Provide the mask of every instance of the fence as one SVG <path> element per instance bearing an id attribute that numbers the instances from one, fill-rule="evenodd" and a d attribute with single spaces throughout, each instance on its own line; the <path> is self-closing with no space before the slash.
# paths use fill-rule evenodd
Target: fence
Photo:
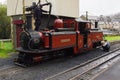
<path id="1" fill-rule="evenodd" d="M 0 45 L 1 48 L 4 49 L 4 42 L 11 41 L 11 39 L 0 39 L 1 44 Z"/>

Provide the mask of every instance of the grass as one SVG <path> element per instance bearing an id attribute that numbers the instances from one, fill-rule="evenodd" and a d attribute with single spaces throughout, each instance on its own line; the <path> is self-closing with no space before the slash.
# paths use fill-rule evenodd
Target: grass
<path id="1" fill-rule="evenodd" d="M 120 40 L 120 36 L 106 36 L 103 38 L 109 41 L 116 41 Z"/>
<path id="2" fill-rule="evenodd" d="M 1 42 L 0 43 L 0 58 L 8 58 L 9 57 L 9 53 L 14 51 L 12 46 L 12 42 L 8 41 L 10 42 L 3 42 L 5 43 Z"/>

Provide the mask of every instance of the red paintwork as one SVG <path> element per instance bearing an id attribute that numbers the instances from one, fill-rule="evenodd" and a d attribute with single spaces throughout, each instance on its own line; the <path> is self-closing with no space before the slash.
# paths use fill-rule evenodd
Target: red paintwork
<path id="1" fill-rule="evenodd" d="M 83 47 L 84 44 L 83 43 L 83 35 L 82 35 L 78 33 L 78 49 L 84 48 Z"/>
<path id="2" fill-rule="evenodd" d="M 87 46 L 85 49 L 84 44 L 84 38 L 83 34 L 80 34 L 80 31 L 78 29 L 78 22 L 76 22 L 76 21 L 72 19 L 64 20 L 63 21 L 60 19 L 56 19 L 54 25 L 54 29 L 59 28 L 73 28 L 76 30 L 70 32 L 76 32 L 73 34 L 68 34 L 66 31 L 64 34 L 61 32 L 62 33 L 56 32 L 53 30 L 52 32 L 49 30 L 42 31 L 45 33 L 40 32 L 39 34 L 42 39 L 43 39 L 43 42 L 44 46 L 43 44 L 44 49 L 59 49 L 57 48 L 63 49 L 64 47 L 73 48 L 74 52 L 74 54 L 78 54 L 87 50 L 91 50 L 93 47 L 93 42 L 97 42 L 103 40 L 103 36 L 102 32 L 90 32 L 90 34 L 88 36 Z M 20 45 L 19 38 L 20 34 L 23 30 L 22 28 L 17 25 L 23 24 L 23 21 L 19 20 L 21 21 L 14 21 L 14 24 L 16 24 L 16 33 L 17 47 L 21 46 Z M 87 23 L 86 26 L 87 29 L 90 29 L 91 28 L 90 24 Z M 36 56 L 35 60 L 38 61 L 36 60 L 41 59 L 39 57 L 37 58 Z"/>
<path id="3" fill-rule="evenodd" d="M 22 26 L 23 22 L 23 20 L 14 20 L 13 22 L 16 26 L 15 30 L 16 28 L 16 47 L 20 47 L 20 35 L 23 30 Z"/>
<path id="4" fill-rule="evenodd" d="M 18 25 L 23 24 L 23 20 L 15 20 L 14 19 L 13 24 Z"/>
<path id="5" fill-rule="evenodd" d="M 93 48 L 92 37 L 89 33 L 88 38 L 88 42 L 87 40 L 88 48 L 88 49 L 92 49 Z"/>
<path id="6" fill-rule="evenodd" d="M 76 23 L 74 19 L 66 19 L 68 20 L 64 20 L 64 28 L 74 28 L 75 24 Z"/>
<path id="7" fill-rule="evenodd" d="M 63 28 L 63 20 L 61 19 L 56 19 L 54 22 L 54 26 L 55 30 L 57 28 Z"/>
<path id="8" fill-rule="evenodd" d="M 74 47 L 74 54 L 78 54 L 82 52 L 86 52 L 85 51 L 93 49 L 93 47 L 91 35 L 88 35 L 87 47 L 85 48 L 83 43 L 84 43 L 83 39 L 83 35 L 79 34 L 78 37 L 78 47 Z"/>
<path id="9" fill-rule="evenodd" d="M 62 34 L 60 35 L 53 35 L 52 38 L 52 47 L 53 49 L 58 48 L 66 47 L 71 46 L 75 46 L 76 44 L 76 34 Z"/>
<path id="10" fill-rule="evenodd" d="M 92 42 L 96 42 L 104 40 L 103 39 L 103 33 L 101 32 L 91 32 L 91 36 Z"/>
<path id="11" fill-rule="evenodd" d="M 33 58 L 34 63 L 35 62 L 38 62 L 42 60 L 42 56 L 37 56 Z"/>
<path id="12" fill-rule="evenodd" d="M 20 47 L 20 35 L 23 30 L 24 29 L 20 27 L 16 27 L 16 42 L 17 42 L 16 46 L 19 47 Z"/>
<path id="13" fill-rule="evenodd" d="M 46 48 L 50 48 L 49 43 L 50 45 L 49 40 L 49 36 L 44 36 L 44 40 L 43 38 L 44 42 L 44 47 Z"/>

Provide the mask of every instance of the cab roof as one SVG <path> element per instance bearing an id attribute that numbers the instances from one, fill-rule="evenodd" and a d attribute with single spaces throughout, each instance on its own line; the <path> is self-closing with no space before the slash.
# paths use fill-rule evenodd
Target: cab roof
<path id="1" fill-rule="evenodd" d="M 86 23 L 90 23 L 90 21 L 84 20 L 80 18 L 76 18 L 75 21 L 80 22 Z"/>

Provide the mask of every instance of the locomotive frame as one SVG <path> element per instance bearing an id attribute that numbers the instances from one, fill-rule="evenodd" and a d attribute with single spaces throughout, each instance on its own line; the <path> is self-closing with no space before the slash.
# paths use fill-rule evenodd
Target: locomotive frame
<path id="1" fill-rule="evenodd" d="M 63 19 L 53 17 L 54 15 L 50 17 L 50 13 L 49 16 L 49 20 L 53 21 L 51 26 L 46 26 L 48 27 L 40 30 L 41 31 L 36 31 L 31 29 L 31 19 L 30 17 L 26 15 L 27 21 L 27 28 L 29 29 L 25 29 L 24 21 L 22 20 L 16 20 L 12 22 L 16 25 L 16 27 L 20 28 L 20 32 L 18 28 L 17 42 L 18 43 L 16 51 L 17 49 L 18 53 L 19 51 L 18 58 L 15 59 L 15 63 L 25 65 L 30 65 L 30 64 L 38 62 L 52 58 L 63 55 L 67 55 L 72 54 L 76 55 L 86 51 L 91 50 L 96 47 L 101 45 L 101 41 L 103 40 L 103 33 L 100 31 L 96 29 L 91 29 L 91 22 L 79 19 L 78 17 L 78 19 L 66 17 L 60 17 Z M 46 20 L 41 21 L 43 22 L 46 23 Z M 24 28 L 21 27 L 23 26 Z M 51 27 L 53 28 L 48 28 Z M 51 12 L 50 10 L 49 12 Z"/>

